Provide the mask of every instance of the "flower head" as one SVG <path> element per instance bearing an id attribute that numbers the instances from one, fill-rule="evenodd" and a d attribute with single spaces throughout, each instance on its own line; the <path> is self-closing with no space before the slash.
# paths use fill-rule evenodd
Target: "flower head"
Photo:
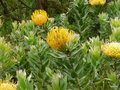
<path id="1" fill-rule="evenodd" d="M 104 5 L 106 2 L 106 0 L 89 0 L 89 3 L 92 5 Z"/>
<path id="2" fill-rule="evenodd" d="M 12 84 L 8 83 L 1 83 L 0 86 L 0 90 L 17 90 Z"/>
<path id="3" fill-rule="evenodd" d="M 120 43 L 114 42 L 113 43 L 109 43 L 104 45 L 103 44 L 101 48 L 103 52 L 103 53 L 109 56 L 114 57 L 120 57 Z"/>
<path id="4" fill-rule="evenodd" d="M 50 32 L 48 32 L 47 37 L 47 42 L 50 46 L 51 47 L 54 49 L 59 50 L 65 48 L 67 44 L 71 42 L 73 39 L 75 35 L 73 31 L 69 31 L 68 29 L 64 29 L 63 27 L 58 27 L 54 26 L 56 27 L 51 28 Z"/>
<path id="5" fill-rule="evenodd" d="M 40 26 L 46 23 L 48 19 L 47 12 L 43 10 L 35 10 L 37 11 L 33 12 L 32 17 L 31 15 L 32 20 L 36 25 Z"/>

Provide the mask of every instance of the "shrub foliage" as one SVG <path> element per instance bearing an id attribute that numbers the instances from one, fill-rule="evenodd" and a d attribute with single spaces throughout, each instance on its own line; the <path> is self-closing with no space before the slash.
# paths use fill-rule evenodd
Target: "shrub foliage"
<path id="1" fill-rule="evenodd" d="M 7 81 L 11 82 L 16 90 L 119 90 L 120 88 L 120 26 L 120 0 L 98 0 L 98 3 L 94 0 L 0 0 L 0 14 L 1 12 L 0 19 L 0 81 L 0 87 L 3 88 L 3 80 L 7 84 Z M 44 9 L 46 12 L 41 14 L 38 10 L 38 13 L 34 14 L 33 12 L 38 9 Z M 35 20 L 31 19 L 31 15 L 33 15 Z"/>

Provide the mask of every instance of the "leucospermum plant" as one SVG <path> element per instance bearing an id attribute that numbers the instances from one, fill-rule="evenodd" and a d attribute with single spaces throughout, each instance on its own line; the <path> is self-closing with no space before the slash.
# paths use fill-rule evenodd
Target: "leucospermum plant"
<path id="1" fill-rule="evenodd" d="M 17 71 L 17 78 L 18 80 L 17 85 L 17 89 L 15 90 L 34 90 L 33 87 L 32 83 L 30 83 L 31 75 L 27 78 L 26 76 L 26 72 L 21 70 Z M 12 90 L 12 89 L 11 88 L 11 90 Z"/>
<path id="2" fill-rule="evenodd" d="M 109 35 L 109 40 L 111 43 L 108 43 L 102 46 L 104 46 L 108 45 L 109 46 L 110 45 L 110 46 L 113 45 L 114 46 L 114 45 L 117 45 L 120 40 L 119 34 L 120 35 L 120 21 L 118 17 L 115 18 L 115 19 L 112 19 L 110 20 L 110 26 L 111 26 L 111 35 Z M 113 45 L 113 44 L 115 44 Z"/>
<path id="3" fill-rule="evenodd" d="M 0 80 L 0 90 L 17 90 L 16 85 L 13 83 L 8 81 Z"/>
<path id="4" fill-rule="evenodd" d="M 112 34 L 110 36 L 110 41 L 114 41 L 119 42 L 120 40 L 120 19 L 117 17 L 113 19 L 111 19 L 110 24 L 111 24 Z"/>
<path id="5" fill-rule="evenodd" d="M 103 45 L 102 45 L 101 49 L 105 55 L 106 53 L 107 56 L 116 57 L 120 57 L 120 42 L 119 44 L 120 38 L 120 20 L 117 16 L 115 19 L 111 19 L 110 24 L 111 24 L 112 34 L 108 37 L 110 37 L 110 42 L 112 43 L 107 43 Z"/>
<path id="6" fill-rule="evenodd" d="M 4 37 L 0 37 L 0 76 L 2 79 L 4 75 L 5 77 L 5 75 L 8 71 L 9 73 L 12 67 L 13 67 L 16 62 L 16 59 L 14 59 L 13 50 L 12 46 L 8 41 L 7 43 Z"/>
<path id="7" fill-rule="evenodd" d="M 68 44 L 73 41 L 73 40 L 75 37 L 75 33 L 74 32 L 69 30 L 62 27 L 58 27 L 56 26 L 52 28 L 51 29 L 49 33 L 48 31 L 47 38 L 46 39 L 48 44 L 49 44 L 51 48 L 58 50 L 61 50 L 66 48 L 67 44 Z"/>
<path id="8" fill-rule="evenodd" d="M 119 73 L 120 67 L 120 29 L 119 10 L 119 6 L 118 0 L 108 0 L 111 1 L 106 4 L 107 0 L 74 0 L 73 5 L 70 12 L 59 15 L 56 15 L 52 18 L 48 18 L 47 12 L 43 10 L 37 10 L 31 15 L 32 21 L 26 20 L 22 20 L 21 23 L 16 21 L 12 23 L 13 26 L 11 32 L 5 36 L 11 37 L 7 39 L 0 37 L 0 78 L 4 79 L 6 73 L 12 74 L 12 78 L 17 84 L 5 82 L 0 82 L 0 90 L 102 90 L 118 90 L 120 87 Z M 4 25 L 3 20 L 0 23 L 0 29 Z M 16 76 L 15 72 L 18 71 Z M 16 59 L 17 63 L 14 63 Z M 114 19 L 116 16 L 119 17 Z M 8 42 L 10 38 L 10 43 Z M 78 33 L 79 35 L 75 34 Z M 110 19 L 112 17 L 113 19 Z"/>
<path id="9" fill-rule="evenodd" d="M 107 13 L 102 13 L 104 12 L 101 13 L 98 15 L 100 24 L 100 30 L 99 31 L 101 39 L 102 38 L 108 38 L 111 33 L 111 31 L 109 23 L 109 17 Z"/>
<path id="10" fill-rule="evenodd" d="M 32 17 L 31 15 L 32 20 L 36 25 L 41 26 L 47 22 L 48 18 L 47 12 L 43 10 L 37 10 L 33 12 Z"/>
<path id="11" fill-rule="evenodd" d="M 89 3 L 94 6 L 95 5 L 104 5 L 106 2 L 106 0 L 89 0 Z"/>
<path id="12" fill-rule="evenodd" d="M 53 86 L 48 85 L 47 88 L 47 90 L 66 90 L 67 88 L 67 77 L 62 77 L 64 76 L 60 73 L 56 73 L 58 74 L 52 72 L 52 70 L 51 69 L 47 67 L 46 70 L 46 72 L 52 82 L 51 81 L 52 85 Z"/>
<path id="13" fill-rule="evenodd" d="M 17 90 L 12 84 L 8 83 L 4 83 L 0 84 L 0 90 Z"/>
<path id="14" fill-rule="evenodd" d="M 114 57 L 120 57 L 120 43 L 114 42 L 110 43 L 107 44 L 103 45 L 102 44 L 101 50 L 102 48 L 103 53 L 109 56 Z"/>

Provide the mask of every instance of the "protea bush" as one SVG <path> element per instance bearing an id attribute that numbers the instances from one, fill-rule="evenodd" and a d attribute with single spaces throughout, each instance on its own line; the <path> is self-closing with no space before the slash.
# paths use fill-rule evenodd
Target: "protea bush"
<path id="1" fill-rule="evenodd" d="M 15 1 L 13 0 L 0 0 L 0 7 L 2 7 L 0 11 L 0 90 L 119 90 L 120 88 L 120 0 L 67 0 L 63 1 L 59 0 L 40 0 L 36 1 L 20 0 Z"/>

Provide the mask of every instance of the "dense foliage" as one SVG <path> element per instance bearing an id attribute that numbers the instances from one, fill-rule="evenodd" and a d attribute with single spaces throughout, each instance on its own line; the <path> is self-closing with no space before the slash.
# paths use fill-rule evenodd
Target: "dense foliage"
<path id="1" fill-rule="evenodd" d="M 99 1 L 91 0 L 0 0 L 0 36 L 0 90 L 54 90 L 120 90 L 120 0 L 97 0 Z"/>

